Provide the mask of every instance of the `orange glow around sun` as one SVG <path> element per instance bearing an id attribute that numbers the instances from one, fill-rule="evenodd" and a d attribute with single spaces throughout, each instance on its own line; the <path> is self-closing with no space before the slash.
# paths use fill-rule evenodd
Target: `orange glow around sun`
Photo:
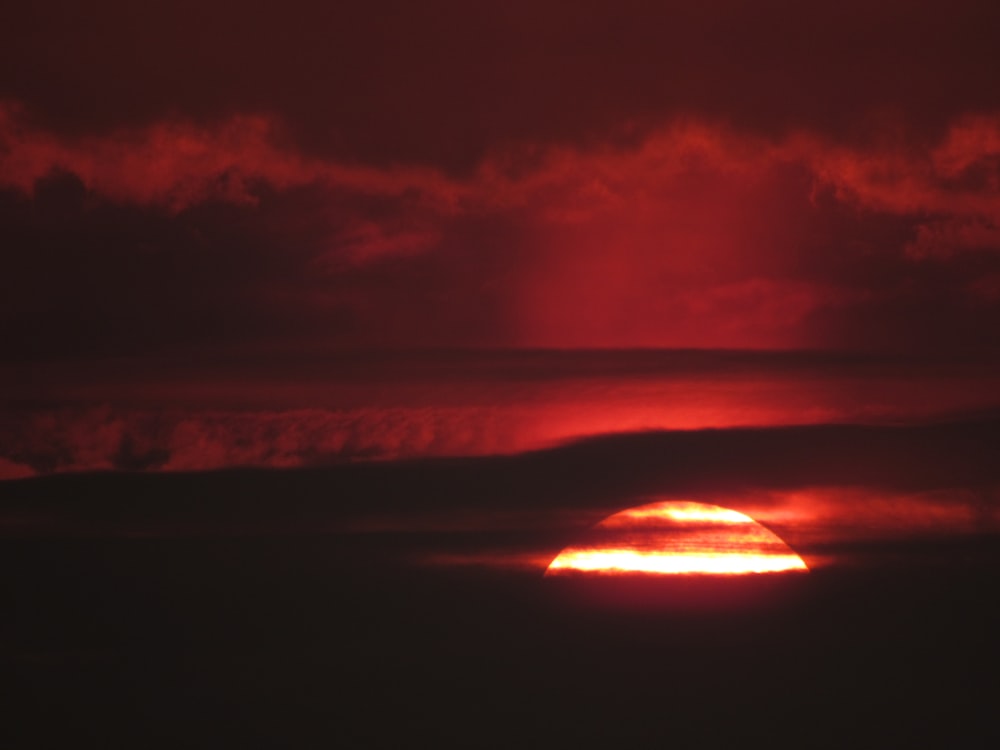
<path id="1" fill-rule="evenodd" d="M 684 574 L 729 575 L 808 571 L 805 562 L 779 537 L 751 518 L 739 512 L 712 505 L 685 501 L 666 501 L 626 510 L 612 515 L 593 528 L 584 543 L 566 548 L 549 565 L 545 575 L 600 574 L 646 574 L 661 575 Z"/>

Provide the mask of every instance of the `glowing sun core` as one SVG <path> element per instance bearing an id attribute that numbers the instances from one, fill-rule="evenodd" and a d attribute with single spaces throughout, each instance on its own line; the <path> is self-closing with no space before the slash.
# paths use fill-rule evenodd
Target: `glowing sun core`
<path id="1" fill-rule="evenodd" d="M 736 511 L 702 503 L 667 501 L 634 508 L 612 515 L 594 527 L 584 543 L 565 548 L 549 565 L 545 575 L 590 574 L 644 574 L 661 575 L 682 574 L 731 575 L 807 571 L 806 563 L 778 536 L 748 516 Z"/>

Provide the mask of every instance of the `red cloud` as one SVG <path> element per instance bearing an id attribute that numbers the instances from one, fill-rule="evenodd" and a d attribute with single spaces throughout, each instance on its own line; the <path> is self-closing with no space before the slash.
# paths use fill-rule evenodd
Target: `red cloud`
<path id="1" fill-rule="evenodd" d="M 252 290 L 261 305 L 280 298 L 307 317 L 337 309 L 357 324 L 355 343 L 446 343 L 534 346 L 641 346 L 774 348 L 882 344 L 919 335 L 899 331 L 914 318 L 909 306 L 945 306 L 945 319 L 967 315 L 958 298 L 998 269 L 966 269 L 953 281 L 930 274 L 914 281 L 920 261 L 951 258 L 966 252 L 991 253 L 1000 247 L 1000 115 L 958 119 L 938 143 L 920 147 L 898 138 L 867 147 L 847 146 L 801 130 L 780 138 L 757 137 L 697 120 L 669 122 L 634 144 L 578 147 L 522 145 L 495 151 L 463 178 L 430 167 L 347 164 L 302 154 L 283 139 L 281 124 L 264 116 L 237 116 L 206 127 L 176 120 L 99 136 L 70 139 L 31 129 L 16 106 L 0 107 L 0 181 L 25 193 L 55 168 L 73 172 L 97 196 L 176 213 L 210 201 L 257 207 L 263 193 L 311 189 L 326 197 L 301 210 L 321 215 L 322 235 L 304 250 L 296 240 L 298 289 Z M 337 284 L 338 273 L 370 265 L 380 269 L 360 282 Z M 491 330 L 474 330 L 477 311 L 489 305 Z M 275 233 L 312 221 L 287 212 Z M 872 235 L 863 223 L 882 222 Z M 391 268 L 385 260 L 409 261 Z"/>
<path id="2" fill-rule="evenodd" d="M 832 147 L 827 143 L 804 137 L 792 140 L 791 147 L 810 168 L 819 180 L 833 187 L 840 199 L 867 210 L 916 218 L 917 236 L 906 248 L 907 254 L 915 259 L 947 257 L 966 250 L 1000 250 L 1000 116 L 962 117 L 954 123 L 939 144 L 929 148 L 917 148 L 894 144 L 864 151 Z"/>
<path id="3" fill-rule="evenodd" d="M 361 194 L 396 195 L 417 190 L 444 209 L 454 202 L 453 186 L 434 170 L 415 168 L 384 170 L 362 166 L 343 165 L 307 158 L 281 144 L 281 126 L 272 118 L 259 115 L 236 115 L 208 127 L 181 120 L 164 121 L 143 128 L 125 129 L 103 136 L 66 139 L 32 129 L 17 104 L 0 102 L 0 181 L 29 192 L 36 181 L 56 169 L 72 172 L 81 178 L 88 187 L 116 201 L 159 206 L 176 211 L 207 200 L 237 203 L 255 203 L 254 186 L 257 182 L 279 190 L 317 183 Z"/>
<path id="4" fill-rule="evenodd" d="M 236 115 L 208 127 L 177 119 L 94 137 L 63 138 L 31 128 L 20 106 L 12 102 L 0 102 L 1 182 L 29 192 L 36 181 L 57 168 L 75 173 L 90 188 L 117 200 L 165 206 L 177 210 L 205 200 L 253 202 L 253 184 L 259 181 L 279 190 L 316 183 L 363 194 L 384 195 L 420 194 L 443 215 L 466 211 L 536 207 L 539 218 L 550 224 L 588 222 L 598 213 L 628 207 L 638 219 L 663 209 L 664 191 L 681 192 L 693 186 L 691 180 L 712 171 L 734 181 L 757 181 L 776 168 L 799 165 L 816 181 L 834 186 L 841 198 L 873 210 L 902 214 L 925 212 L 997 218 L 1000 187 L 1000 116 L 962 117 L 953 124 L 939 144 L 924 148 L 907 146 L 904 138 L 867 148 L 843 146 L 801 130 L 779 140 L 752 137 L 698 120 L 679 121 L 652 131 L 638 146 L 591 148 L 523 145 L 493 152 L 468 179 L 453 178 L 431 167 L 399 166 L 385 168 L 345 164 L 302 155 L 287 143 L 278 120 L 260 115 Z"/>
<path id="5" fill-rule="evenodd" d="M 0 480 L 6 480 L 27 478 L 36 475 L 35 470 L 28 466 L 8 459 L 0 456 Z"/>
<path id="6" fill-rule="evenodd" d="M 164 381 L 154 366 L 146 380 L 134 373 L 131 384 L 84 385 L 78 372 L 69 385 L 55 386 L 56 393 L 76 403 L 113 403 L 117 406 L 48 408 L 13 413 L 0 432 L 0 476 L 12 478 L 33 472 L 127 469 L 202 470 L 239 466 L 288 467 L 344 461 L 503 454 L 543 448 L 594 435 L 649 430 L 674 430 L 857 422 L 882 424 L 996 407 L 995 368 L 920 368 L 911 363 L 896 368 L 800 366 L 785 369 L 762 366 L 771 360 L 736 359 L 734 372 L 727 367 L 674 371 L 683 360 L 624 359 L 612 354 L 595 354 L 581 361 L 552 354 L 538 355 L 531 369 L 514 357 L 500 354 L 468 361 L 468 370 L 434 366 L 432 358 L 388 358 L 359 380 L 325 371 L 313 379 L 204 379 L 200 382 Z M 9 395 L 36 403 L 67 374 L 36 369 L 37 391 L 9 383 Z M 586 378 L 573 368 L 575 362 L 591 373 Z"/>

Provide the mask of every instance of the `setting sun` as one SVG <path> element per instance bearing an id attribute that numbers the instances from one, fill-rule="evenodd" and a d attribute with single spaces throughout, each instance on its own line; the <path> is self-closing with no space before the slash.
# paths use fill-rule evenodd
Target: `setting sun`
<path id="1" fill-rule="evenodd" d="M 545 575 L 602 574 L 642 574 L 665 575 L 684 574 L 729 575 L 809 571 L 804 561 L 780 538 L 750 517 L 736 511 L 707 504 L 682 501 L 666 501 L 617 512 L 597 525 L 582 543 L 564 549 L 549 565 Z"/>

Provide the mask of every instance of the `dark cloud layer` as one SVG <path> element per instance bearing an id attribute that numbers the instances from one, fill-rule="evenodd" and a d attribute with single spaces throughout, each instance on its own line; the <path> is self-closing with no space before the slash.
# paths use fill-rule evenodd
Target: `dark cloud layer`
<path id="1" fill-rule="evenodd" d="M 0 536 L 25 538 L 68 534 L 78 537 L 267 537 L 323 535 L 348 553 L 354 544 L 375 544 L 388 557 L 421 560 L 429 564 L 542 569 L 558 550 L 608 514 L 658 498 L 693 498 L 750 513 L 819 565 L 836 556 L 841 563 L 900 557 L 918 565 L 936 555 L 952 564 L 971 564 L 968 556 L 955 558 L 954 547 L 960 540 L 984 539 L 982 546 L 966 546 L 965 553 L 996 561 L 995 533 L 1000 526 L 998 506 L 1000 439 L 995 418 L 909 427 L 853 425 L 642 433 L 602 437 L 521 455 L 371 463 L 290 471 L 234 470 L 210 473 L 138 474 L 95 474 L 5 483 L 0 494 Z"/>
<path id="2" fill-rule="evenodd" d="M 603 434 L 656 430 L 694 430 L 803 425 L 860 424 L 916 424 L 994 414 L 1000 406 L 996 385 L 998 363 L 979 359 L 944 364 L 931 357 L 903 360 L 803 352 L 785 353 L 633 351 L 517 352 L 430 351 L 409 353 L 265 351 L 202 353 L 197 360 L 179 363 L 175 354 L 88 362 L 79 359 L 29 363 L 0 370 L 0 383 L 6 404 L 0 438 L 0 479 L 37 473 L 124 470 L 209 470 L 251 466 L 290 468 L 355 462 L 522 453 Z"/>

